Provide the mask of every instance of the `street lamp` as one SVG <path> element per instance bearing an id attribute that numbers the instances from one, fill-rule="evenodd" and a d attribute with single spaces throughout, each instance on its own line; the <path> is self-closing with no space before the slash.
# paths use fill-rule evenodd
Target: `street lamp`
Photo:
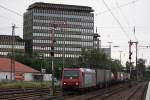
<path id="1" fill-rule="evenodd" d="M 11 50 L 12 48 L 11 53 L 11 72 L 10 77 L 11 81 L 14 80 L 15 82 L 15 73 L 16 75 L 15 66 L 15 58 L 14 54 L 15 44 L 15 35 L 14 37 L 15 33 L 15 30 L 16 26 L 14 24 L 12 27 L 12 42 L 11 40 L 12 44 L 12 46 Z"/>

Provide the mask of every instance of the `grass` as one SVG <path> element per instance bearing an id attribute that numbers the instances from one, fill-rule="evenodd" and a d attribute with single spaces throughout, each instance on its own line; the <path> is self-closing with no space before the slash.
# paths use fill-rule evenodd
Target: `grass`
<path id="1" fill-rule="evenodd" d="M 40 87 L 45 88 L 51 87 L 50 86 L 51 82 L 41 82 L 43 83 L 39 82 L 27 82 L 23 81 L 25 82 L 21 81 L 11 82 L 6 81 L 8 82 L 4 81 L 2 82 L 0 82 L 0 88 L 42 88 Z"/>

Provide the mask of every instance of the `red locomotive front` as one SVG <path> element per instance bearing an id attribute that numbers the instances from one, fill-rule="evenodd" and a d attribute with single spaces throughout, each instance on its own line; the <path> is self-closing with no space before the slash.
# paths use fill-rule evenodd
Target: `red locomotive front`
<path id="1" fill-rule="evenodd" d="M 79 68 L 73 68 L 75 69 L 70 68 L 66 68 L 63 70 L 62 79 L 62 89 L 65 90 L 78 90 L 81 86 L 81 77 L 82 79 L 81 75 L 82 73 Z"/>
<path id="2" fill-rule="evenodd" d="M 92 88 L 96 86 L 96 74 L 95 70 L 86 68 L 64 68 L 62 76 L 62 87 L 63 91 L 71 90 L 72 91 L 78 90 L 81 91 L 87 89 Z"/>

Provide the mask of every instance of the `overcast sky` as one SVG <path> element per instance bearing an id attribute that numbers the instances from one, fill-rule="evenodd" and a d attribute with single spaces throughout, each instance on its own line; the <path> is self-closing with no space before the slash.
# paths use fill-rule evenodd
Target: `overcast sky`
<path id="1" fill-rule="evenodd" d="M 119 51 L 121 50 L 123 52 L 121 53 L 122 63 L 123 63 L 128 60 L 128 42 L 131 38 L 132 41 L 137 41 L 139 42 L 139 46 L 150 46 L 150 12 L 149 14 L 150 6 L 150 0 L 105 0 L 105 5 L 103 1 L 104 0 L 0 0 L 0 34 L 11 34 L 11 28 L 12 24 L 16 24 L 17 28 L 15 34 L 21 36 L 22 38 L 23 34 L 23 13 L 25 12 L 29 5 L 35 2 L 42 2 L 53 3 L 66 4 L 77 5 L 90 6 L 95 10 L 94 15 L 95 13 L 95 27 L 98 27 L 98 32 L 101 36 L 100 38 L 102 42 L 102 47 L 108 47 L 108 42 L 112 42 L 112 46 L 121 46 L 117 48 L 112 47 L 112 58 L 115 59 L 120 59 Z M 148 65 L 150 62 L 150 48 L 138 47 L 138 57 L 146 59 Z M 133 57 L 131 58 L 135 58 L 135 47 L 133 44 Z M 12 10 L 18 13 L 18 14 L 13 13 L 7 10 L 7 8 Z M 134 35 L 133 28 L 135 25 L 135 33 Z M 133 59 L 133 62 L 135 62 L 135 59 Z"/>

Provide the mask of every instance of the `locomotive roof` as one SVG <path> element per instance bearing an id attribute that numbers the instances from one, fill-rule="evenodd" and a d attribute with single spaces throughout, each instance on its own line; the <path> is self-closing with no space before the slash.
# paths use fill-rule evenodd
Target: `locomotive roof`
<path id="1" fill-rule="evenodd" d="M 84 72 L 96 72 L 95 69 L 83 68 L 64 68 L 64 70 L 80 70 Z"/>

